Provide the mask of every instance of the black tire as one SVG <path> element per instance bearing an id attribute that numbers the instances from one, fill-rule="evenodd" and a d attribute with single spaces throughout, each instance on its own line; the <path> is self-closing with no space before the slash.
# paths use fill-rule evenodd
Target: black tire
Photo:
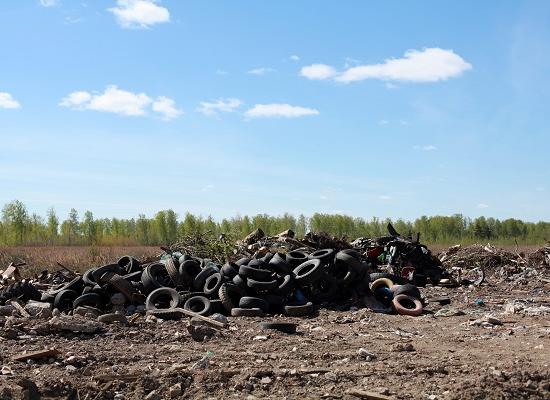
<path id="1" fill-rule="evenodd" d="M 304 262 L 298 266 L 293 270 L 294 278 L 296 284 L 301 285 L 307 285 L 316 282 L 322 275 L 324 271 L 324 266 L 320 259 L 313 259 L 308 261 Z"/>
<path id="2" fill-rule="evenodd" d="M 157 289 L 161 287 L 168 287 L 170 283 L 170 279 L 167 272 L 164 264 L 160 263 L 152 263 L 145 267 L 142 274 L 141 280 L 145 293 L 148 294 Z"/>
<path id="3" fill-rule="evenodd" d="M 394 274 L 383 272 L 380 272 L 376 273 L 371 273 L 370 276 L 370 281 L 372 282 L 376 280 L 376 279 L 385 278 L 389 279 L 396 284 L 404 284 L 408 282 L 405 278 L 402 278 Z"/>
<path id="4" fill-rule="evenodd" d="M 270 308 L 270 309 L 275 308 L 282 306 L 285 301 L 285 297 L 280 295 L 272 294 L 267 294 L 263 296 L 263 298 L 268 304 Z"/>
<path id="5" fill-rule="evenodd" d="M 403 294 L 413 297 L 419 300 L 421 299 L 421 295 L 420 291 L 417 286 L 416 286 L 412 284 L 405 284 L 397 286 L 395 290 L 393 290 L 394 296 L 394 297 L 398 295 Z"/>
<path id="6" fill-rule="evenodd" d="M 239 275 L 244 277 L 251 278 L 256 280 L 265 281 L 271 280 L 272 272 L 266 269 L 261 269 L 254 266 L 246 265 L 241 265 L 239 268 Z"/>
<path id="7" fill-rule="evenodd" d="M 83 281 L 85 285 L 92 286 L 96 284 L 97 283 L 94 278 L 93 275 L 97 268 L 90 268 L 92 269 L 88 269 L 82 276 Z"/>
<path id="8" fill-rule="evenodd" d="M 100 309 L 104 305 L 103 298 L 99 294 L 93 293 L 87 293 L 78 297 L 73 301 L 72 308 L 75 309 L 81 306 L 89 306 Z"/>
<path id="9" fill-rule="evenodd" d="M 308 260 L 308 254 L 304 252 L 300 251 L 291 251 L 286 254 L 286 261 L 291 267 L 295 267 L 299 265 Z"/>
<path id="10" fill-rule="evenodd" d="M 293 323 L 281 322 L 263 322 L 259 324 L 261 329 L 271 330 L 275 330 L 288 334 L 295 334 L 296 332 L 297 324 Z"/>
<path id="11" fill-rule="evenodd" d="M 233 308 L 238 307 L 239 301 L 243 294 L 242 290 L 235 285 L 230 283 L 223 283 L 220 288 L 218 294 L 224 308 L 230 313 Z"/>
<path id="12" fill-rule="evenodd" d="M 311 259 L 319 259 L 324 263 L 329 263 L 333 261 L 334 255 L 334 250 L 332 249 L 321 249 L 309 254 L 308 258 Z"/>
<path id="13" fill-rule="evenodd" d="M 279 283 L 278 287 L 275 292 L 276 293 L 283 296 L 289 295 L 291 293 L 295 286 L 294 280 L 292 275 L 288 274 L 283 277 L 281 283 Z"/>
<path id="14" fill-rule="evenodd" d="M 203 269 L 200 272 L 195 278 L 193 282 L 193 287 L 197 290 L 203 290 L 205 283 L 207 278 L 212 275 L 219 272 L 218 268 L 217 268 L 213 266 L 208 266 Z"/>
<path id="15" fill-rule="evenodd" d="M 257 291 L 267 292 L 275 290 L 278 286 L 278 284 L 277 280 L 263 281 L 258 281 L 248 277 L 247 282 L 247 286 Z"/>
<path id="16" fill-rule="evenodd" d="M 239 304 L 239 308 L 260 308 L 263 312 L 267 312 L 269 308 L 269 305 L 264 299 L 256 297 L 245 296 L 240 299 Z"/>
<path id="17" fill-rule="evenodd" d="M 225 278 L 230 280 L 234 278 L 238 273 L 239 266 L 234 263 L 229 262 L 229 263 L 224 264 L 221 269 L 222 274 Z"/>
<path id="18" fill-rule="evenodd" d="M 167 272 L 174 287 L 177 287 L 181 285 L 182 278 L 181 277 L 179 270 L 179 260 L 176 264 L 176 260 L 171 256 L 165 260 L 165 267 Z"/>
<path id="19" fill-rule="evenodd" d="M 200 296 L 195 296 L 188 299 L 185 303 L 183 309 L 195 312 L 200 315 L 209 315 L 211 312 L 211 305 L 210 301 L 206 297 Z"/>
<path id="20" fill-rule="evenodd" d="M 94 269 L 92 273 L 93 278 L 94 282 L 99 283 L 101 282 L 101 277 L 107 272 L 111 272 L 119 274 L 124 274 L 124 273 L 118 265 L 119 264 L 108 264 Z"/>
<path id="21" fill-rule="evenodd" d="M 207 278 L 204 285 L 204 289 L 203 290 L 205 294 L 209 296 L 215 294 L 217 294 L 220 288 L 223 283 L 223 278 L 221 274 L 219 273 L 214 273 Z"/>
<path id="22" fill-rule="evenodd" d="M 318 281 L 313 284 L 313 300 L 318 303 L 329 302 L 334 299 L 338 289 L 338 285 L 336 280 L 331 276 L 325 273 L 321 277 Z"/>
<path id="23" fill-rule="evenodd" d="M 150 293 L 147 297 L 145 304 L 146 310 L 166 309 L 177 308 L 180 303 L 180 295 L 176 290 L 172 288 L 163 287 L 155 290 Z"/>
<path id="24" fill-rule="evenodd" d="M 240 267 L 242 265 L 247 265 L 251 260 L 252 259 L 248 257 L 244 257 L 235 262 L 236 265 Z"/>
<path id="25" fill-rule="evenodd" d="M 344 249 L 339 252 L 341 252 L 350 255 L 355 258 L 359 260 L 360 260 L 361 256 L 359 252 L 354 249 Z"/>
<path id="26" fill-rule="evenodd" d="M 266 314 L 265 313 L 262 309 L 258 308 L 233 308 L 231 311 L 231 316 L 240 317 L 262 317 Z"/>
<path id="27" fill-rule="evenodd" d="M 274 255 L 269 262 L 269 266 L 276 272 L 282 274 L 287 274 L 291 272 L 292 271 L 292 267 L 287 263 L 283 255 L 279 253 L 275 253 Z"/>
<path id="28" fill-rule="evenodd" d="M 310 315 L 313 311 L 313 304 L 310 302 L 305 303 L 307 304 L 301 305 L 285 305 L 284 310 L 286 315 L 292 317 L 301 317 Z"/>
<path id="29" fill-rule="evenodd" d="M 265 256 L 260 259 L 266 263 L 269 263 L 272 258 L 273 258 L 274 254 L 270 252 L 268 252 Z"/>
<path id="30" fill-rule="evenodd" d="M 122 257 L 117 261 L 117 263 L 119 267 L 125 274 L 129 274 L 135 272 L 140 271 L 140 264 L 138 260 L 131 256 L 127 255 Z"/>
<path id="31" fill-rule="evenodd" d="M 335 259 L 337 264 L 339 263 L 343 263 L 349 265 L 356 272 L 358 272 L 363 269 L 363 266 L 359 260 L 351 255 L 347 253 L 341 251 L 336 254 Z"/>
<path id="32" fill-rule="evenodd" d="M 236 275 L 233 279 L 233 283 L 240 289 L 242 290 L 246 290 L 247 286 L 246 278 L 241 277 L 240 275 Z"/>
<path id="33" fill-rule="evenodd" d="M 49 292 L 53 295 L 57 295 L 60 291 L 65 290 L 71 290 L 75 291 L 79 293 L 81 292 L 84 286 L 83 278 L 78 276 L 62 286 L 60 288 Z"/>
<path id="34" fill-rule="evenodd" d="M 75 290 L 66 289 L 58 292 L 54 300 L 54 307 L 61 311 L 67 311 L 72 309 L 73 303 L 79 296 L 79 295 Z"/>
<path id="35" fill-rule="evenodd" d="M 183 281 L 189 286 L 192 286 L 193 282 L 195 278 L 201 271 L 200 263 L 193 259 L 188 259 L 181 263 L 180 266 L 179 271 Z"/>
<path id="36" fill-rule="evenodd" d="M 7 286 L 4 289 L 0 291 L 0 305 L 5 304 L 8 300 L 13 299 L 19 299 L 25 302 L 29 300 L 37 300 L 41 299 L 42 295 L 33 285 L 31 282 L 25 280 L 18 282 L 14 283 Z"/>

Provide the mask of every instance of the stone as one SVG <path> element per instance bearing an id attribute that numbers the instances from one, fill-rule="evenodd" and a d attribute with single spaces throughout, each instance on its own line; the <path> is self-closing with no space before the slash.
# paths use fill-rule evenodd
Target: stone
<path id="1" fill-rule="evenodd" d="M 96 321 L 88 320 L 82 317 L 72 316 L 60 316 L 58 317 L 53 317 L 48 323 L 51 330 L 57 330 L 77 332 L 88 333 L 95 333 L 99 332 L 103 330 L 102 324 Z"/>
<path id="2" fill-rule="evenodd" d="M 50 316 L 51 314 L 51 304 L 46 302 L 42 302 L 30 300 L 31 301 L 28 301 L 24 308 L 32 316 L 36 316 L 42 312 L 44 310 L 50 311 Z"/>
<path id="3" fill-rule="evenodd" d="M 116 293 L 111 296 L 110 301 L 112 305 L 116 306 L 125 304 L 126 300 L 125 296 L 121 293 Z"/>
<path id="4" fill-rule="evenodd" d="M 465 315 L 466 314 L 462 311 L 458 309 L 451 307 L 443 307 L 434 314 L 437 317 L 449 317 Z"/>
<path id="5" fill-rule="evenodd" d="M 363 358 L 367 360 L 365 361 L 372 361 L 376 359 L 377 357 L 374 353 L 370 352 L 366 349 L 364 348 L 360 348 L 357 352 L 358 355 Z"/>
<path id="6" fill-rule="evenodd" d="M 177 383 L 169 388 L 169 394 L 170 398 L 176 398 L 182 395 L 183 393 L 182 387 L 181 383 Z"/>

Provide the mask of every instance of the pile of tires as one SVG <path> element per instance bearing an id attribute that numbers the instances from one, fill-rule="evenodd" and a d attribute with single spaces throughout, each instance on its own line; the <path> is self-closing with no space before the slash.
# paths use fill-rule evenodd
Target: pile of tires
<path id="1" fill-rule="evenodd" d="M 373 295 L 381 302 L 387 306 L 392 308 L 398 315 L 418 316 L 422 314 L 424 306 L 420 291 L 417 286 L 410 283 L 405 279 L 399 276 L 387 273 L 374 273 L 370 275 L 371 279 L 370 289 Z"/>

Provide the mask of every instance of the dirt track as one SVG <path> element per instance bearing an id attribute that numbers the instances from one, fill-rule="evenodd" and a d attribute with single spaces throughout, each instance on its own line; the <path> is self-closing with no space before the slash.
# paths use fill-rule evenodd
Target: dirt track
<path id="1" fill-rule="evenodd" d="M 550 399 L 550 321 L 548 315 L 503 314 L 506 303 L 513 298 L 534 298 L 534 305 L 549 304 L 550 298 L 544 298 L 550 285 L 541 283 L 525 287 L 429 288 L 422 290 L 426 298 L 450 295 L 452 302 L 450 306 L 465 313 L 459 316 L 437 317 L 432 314 L 442 306 L 432 304 L 424 315 L 416 318 L 372 313 L 363 308 L 353 311 L 321 310 L 320 315 L 306 319 L 294 319 L 299 324 L 297 335 L 260 330 L 257 322 L 276 318 L 248 319 L 231 317 L 229 329 L 205 342 L 194 342 L 186 331 L 187 321 L 146 322 L 143 317 L 128 327 L 109 326 L 104 334 L 92 335 L 71 334 L 40 336 L 29 335 L 0 341 L 0 362 L 14 372 L 0 377 L 1 398 L 22 398 L 21 386 L 23 377 L 34 383 L 44 398 L 109 399 L 177 398 L 181 385 L 181 398 L 356 398 L 348 392 L 355 389 L 377 392 L 398 399 Z M 62 352 L 58 358 L 29 364 L 12 361 L 12 357 L 22 352 L 53 347 Z M 503 324 L 488 327 L 474 326 L 468 322 L 488 314 L 498 317 Z M 208 352 L 212 352 L 209 368 L 194 371 L 191 366 Z M 377 357 L 370 361 L 358 354 L 361 347 Z M 475 305 L 474 299 L 484 299 L 486 306 Z"/>

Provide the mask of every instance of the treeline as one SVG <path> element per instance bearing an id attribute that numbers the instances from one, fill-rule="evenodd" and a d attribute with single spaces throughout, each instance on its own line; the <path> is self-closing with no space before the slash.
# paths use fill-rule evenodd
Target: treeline
<path id="1" fill-rule="evenodd" d="M 264 214 L 253 216 L 237 216 L 233 218 L 217 221 L 210 217 L 195 216 L 189 213 L 180 217 L 172 209 L 157 212 L 153 218 L 148 218 L 144 215 L 129 219 L 107 218 L 95 218 L 91 211 L 85 211 L 81 217 L 75 209 L 71 209 L 65 219 L 61 220 L 52 207 L 44 217 L 36 214 L 30 214 L 23 203 L 16 200 L 5 205 L 2 210 L 0 225 L 0 245 L 161 245 L 173 243 L 179 236 L 208 231 L 218 234 L 224 233 L 236 238 L 242 238 L 255 229 L 260 228 L 270 236 L 291 228 L 299 237 L 310 231 L 318 232 L 323 231 L 335 236 L 348 238 L 381 236 L 387 233 L 386 227 L 388 222 L 392 222 L 398 232 L 405 235 L 419 232 L 423 242 L 444 244 L 464 242 L 485 241 L 508 243 L 539 244 L 550 238 L 550 222 L 531 223 L 515 219 L 500 220 L 482 217 L 471 219 L 458 214 L 450 216 L 423 216 L 413 221 L 383 219 L 373 218 L 369 220 L 342 215 L 316 213 L 310 217 L 285 214 L 281 216 L 271 216 Z"/>

